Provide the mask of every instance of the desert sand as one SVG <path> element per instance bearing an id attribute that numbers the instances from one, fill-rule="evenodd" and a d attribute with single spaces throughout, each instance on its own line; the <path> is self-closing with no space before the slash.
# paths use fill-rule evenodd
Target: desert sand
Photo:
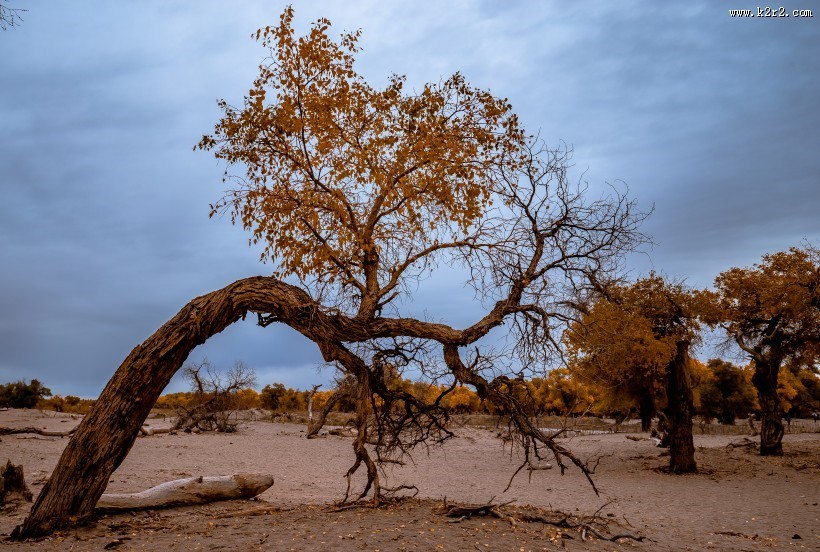
<path id="1" fill-rule="evenodd" d="M 569 468 L 563 476 L 557 468 L 519 475 L 507 492 L 503 492 L 520 461 L 496 436 L 496 430 L 463 427 L 445 446 L 418 450 L 407 465 L 387 471 L 384 485 L 415 484 L 419 491 L 417 498 L 377 509 L 361 508 L 336 511 L 332 503 L 343 496 L 347 484 L 343 476 L 353 459 L 350 437 L 330 436 L 306 440 L 303 425 L 252 420 L 241 425 L 238 433 L 162 434 L 139 438 L 125 462 L 111 477 L 109 492 L 136 492 L 166 481 L 189 476 L 257 472 L 273 474 L 276 483 L 257 500 L 221 502 L 207 505 L 102 516 L 89 526 L 59 532 L 46 540 L 2 544 L 18 550 L 492 550 L 723 550 L 820 549 L 820 431 L 789 434 L 784 438 L 784 457 L 761 457 L 751 448 L 727 446 L 739 436 L 695 435 L 700 474 L 675 476 L 662 472 L 667 460 L 650 440 L 629 440 L 624 433 L 578 436 L 561 440 L 583 459 L 600 459 L 594 479 L 601 492 L 599 497 L 576 469 Z M 593 539 L 581 540 L 579 533 L 538 523 L 511 524 L 504 520 L 482 516 L 455 523 L 438 512 L 445 496 L 448 502 L 476 503 L 516 501 L 511 507 L 530 505 L 582 517 L 596 514 L 623 530 L 645 537 L 641 543 L 627 538 L 615 543 Z M 37 495 L 69 439 L 26 434 L 1 437 L 0 460 L 23 464 L 30 489 Z M 54 430 L 66 430 L 79 423 L 79 416 L 36 411 L 9 410 L 0 412 L 0 426 L 15 427 L 33 426 Z M 31 505 L 0 514 L 0 533 L 7 535 L 21 522 Z M 168 427 L 171 420 L 151 419 L 152 427 Z"/>

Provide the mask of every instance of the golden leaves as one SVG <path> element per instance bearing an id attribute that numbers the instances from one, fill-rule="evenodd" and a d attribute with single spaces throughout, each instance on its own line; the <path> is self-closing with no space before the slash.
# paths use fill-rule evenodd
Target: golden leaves
<path id="1" fill-rule="evenodd" d="M 817 349 L 820 341 L 820 255 L 814 246 L 808 245 L 803 248 L 792 247 L 787 251 L 764 255 L 761 262 L 750 268 L 732 268 L 720 274 L 715 281 L 717 290 L 713 300 L 717 307 L 711 323 L 724 322 L 731 334 L 739 334 L 753 345 L 769 346 L 776 344 L 792 355 L 799 350 Z"/>
<path id="2" fill-rule="evenodd" d="M 264 257 L 276 258 L 279 274 L 332 281 L 339 278 L 362 285 L 369 272 L 399 265 L 413 252 L 431 245 L 440 231 L 452 236 L 465 233 L 482 216 L 490 203 L 501 160 L 516 164 L 525 138 L 507 101 L 472 87 L 460 73 L 444 81 L 425 85 L 420 93 L 409 94 L 404 91 L 404 77 L 392 74 L 383 90 L 370 86 L 353 68 L 359 32 L 343 34 L 337 43 L 328 36 L 330 21 L 318 19 L 305 36 L 294 36 L 292 7 L 282 13 L 279 25 L 258 30 L 255 36 L 270 52 L 241 109 L 220 102 L 224 114 L 211 135 L 203 138 L 197 147 L 215 151 L 216 157 L 245 171 L 234 194 L 228 194 L 219 205 L 252 232 L 253 240 L 265 244 Z"/>
<path id="3" fill-rule="evenodd" d="M 698 324 L 700 292 L 689 290 L 682 285 L 668 282 L 659 276 L 652 274 L 627 286 L 616 287 L 610 290 L 612 300 L 599 299 L 579 322 L 572 325 L 565 338 L 573 361 L 573 371 L 586 381 L 598 383 L 607 395 L 623 395 L 622 400 L 629 400 L 662 388 L 667 366 L 676 353 L 676 343 L 683 338 L 692 342 L 698 339 Z"/>

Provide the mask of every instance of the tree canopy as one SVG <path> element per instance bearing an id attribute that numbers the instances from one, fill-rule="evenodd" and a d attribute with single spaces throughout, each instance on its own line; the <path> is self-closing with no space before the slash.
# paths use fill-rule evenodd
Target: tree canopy
<path id="1" fill-rule="evenodd" d="M 4 384 L 0 384 L 0 407 L 23 408 L 34 408 L 40 399 L 52 396 L 51 390 L 47 388 L 37 379 L 32 379 L 30 383 L 21 380 Z"/>
<path id="2" fill-rule="evenodd" d="M 520 280 L 519 290 L 540 293 L 547 273 L 562 268 L 569 277 L 608 270 L 618 254 L 635 246 L 638 215 L 624 195 L 589 203 L 581 189 L 571 187 L 566 174 L 569 151 L 550 150 L 523 130 L 508 101 L 473 87 L 459 74 L 409 93 L 404 77 L 393 75 L 384 88 L 373 87 L 354 70 L 358 33 L 345 33 L 337 43 L 328 36 L 330 22 L 321 18 L 305 37 L 294 36 L 292 8 L 285 10 L 278 26 L 261 29 L 255 35 L 270 52 L 241 109 L 220 101 L 224 116 L 213 132 L 198 144 L 229 164 L 226 180 L 235 185 L 213 208 L 213 213 L 226 211 L 264 246 L 263 258 L 274 261 L 278 277 L 293 275 L 323 302 L 367 319 L 396 299 L 410 281 L 436 266 L 444 254 L 475 269 L 474 278 L 489 276 L 476 287 L 488 295 L 507 294 L 510 282 Z"/>

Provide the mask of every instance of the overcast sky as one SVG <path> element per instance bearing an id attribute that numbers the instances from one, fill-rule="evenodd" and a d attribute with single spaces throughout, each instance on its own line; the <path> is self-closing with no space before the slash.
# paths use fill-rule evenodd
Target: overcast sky
<path id="1" fill-rule="evenodd" d="M 247 235 L 224 219 L 208 220 L 208 204 L 221 197 L 223 165 L 191 147 L 218 121 L 217 98 L 241 105 L 265 51 L 249 35 L 260 26 L 276 23 L 285 3 L 268 1 L 145 0 L 117 1 L 9 0 L 7 6 L 27 9 L 22 25 L 0 35 L 0 381 L 39 378 L 56 393 L 95 397 L 125 356 L 192 298 L 246 276 L 271 273 L 247 245 Z M 303 32 L 316 17 L 330 17 L 336 31 L 362 29 L 358 69 L 371 83 L 381 85 L 391 73 L 406 74 L 412 87 L 461 71 L 473 84 L 508 98 L 526 126 L 554 145 L 561 139 L 575 148 L 575 167 L 593 187 L 622 180 L 644 208 L 656 208 L 644 228 L 658 242 L 648 253 L 629 260 L 635 277 L 653 269 L 705 287 L 724 269 L 754 264 L 762 254 L 820 239 L 820 11 L 815 2 L 789 2 L 786 10 L 812 8 L 815 18 L 731 18 L 729 8 L 757 8 L 744 2 L 554 1 L 313 1 L 296 4 L 296 27 Z M 331 377 L 315 370 L 320 358 L 313 345 L 285 328 L 257 328 L 249 321 L 232 327 L 191 354 L 227 368 L 238 358 L 257 370 L 260 385 L 275 381 L 303 388 Z M 424 284 L 413 308 L 454 324 L 464 324 L 480 311 L 452 273 Z M 168 391 L 183 389 L 177 379 Z"/>

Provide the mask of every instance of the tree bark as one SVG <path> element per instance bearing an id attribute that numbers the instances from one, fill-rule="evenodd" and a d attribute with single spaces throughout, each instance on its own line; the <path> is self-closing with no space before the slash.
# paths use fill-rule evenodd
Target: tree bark
<path id="1" fill-rule="evenodd" d="M 85 520 L 90 517 L 114 470 L 120 465 L 133 445 L 142 425 L 162 391 L 193 349 L 241 318 L 249 311 L 265 313 L 286 319 L 300 331 L 316 321 L 312 316 L 315 304 L 304 291 L 270 277 L 255 277 L 237 281 L 222 289 L 194 299 L 144 342 L 133 350 L 120 366 L 70 440 L 49 480 L 43 488 L 24 522 L 13 531 L 11 538 L 20 540 L 48 534 L 57 529 Z"/>
<path id="2" fill-rule="evenodd" d="M 784 433 L 784 427 L 782 421 L 782 411 L 779 397 L 777 393 L 779 362 L 769 360 L 769 362 L 755 362 L 755 372 L 753 376 L 753 382 L 757 390 L 761 413 L 760 444 L 760 454 L 764 456 L 782 456 L 783 452 L 782 445 L 782 440 Z"/>
<path id="3" fill-rule="evenodd" d="M 693 397 L 688 367 L 688 356 L 689 342 L 681 339 L 676 346 L 676 354 L 667 367 L 667 416 L 669 423 L 669 439 L 670 459 L 669 468 L 671 473 L 693 473 L 697 471 L 697 467 L 694 456 L 694 447 L 692 430 L 693 404 Z"/>
<path id="4" fill-rule="evenodd" d="M 264 474 L 236 474 L 229 476 L 205 477 L 193 477 L 166 482 L 141 492 L 126 494 L 103 494 L 96 505 L 97 509 L 108 511 L 127 511 L 132 510 L 165 508 L 184 505 L 194 505 L 223 500 L 252 498 L 263 492 L 272 486 L 274 481 L 272 476 Z"/>

